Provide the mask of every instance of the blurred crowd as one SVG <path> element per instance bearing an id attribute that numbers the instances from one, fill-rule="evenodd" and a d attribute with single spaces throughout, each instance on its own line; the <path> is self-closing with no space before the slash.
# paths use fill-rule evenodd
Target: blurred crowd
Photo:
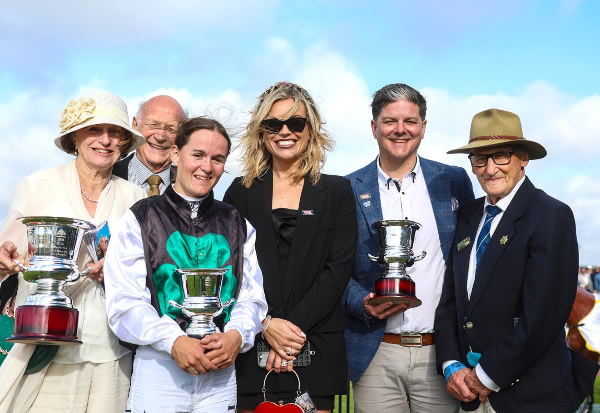
<path id="1" fill-rule="evenodd" d="M 584 266 L 580 266 L 579 270 L 578 281 L 578 285 L 583 288 L 590 292 L 595 293 L 600 293 L 600 265 L 586 265 Z"/>

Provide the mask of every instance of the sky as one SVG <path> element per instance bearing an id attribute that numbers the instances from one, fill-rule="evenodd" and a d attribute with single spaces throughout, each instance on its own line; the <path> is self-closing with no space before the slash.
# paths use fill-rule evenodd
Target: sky
<path id="1" fill-rule="evenodd" d="M 407 83 L 420 91 L 428 101 L 427 131 L 418 153 L 424 157 L 464 167 L 473 178 L 466 155 L 446 155 L 446 151 L 467 144 L 473 114 L 492 107 L 513 111 L 520 116 L 525 137 L 543 144 L 549 153 L 546 158 L 530 162 L 525 171 L 535 185 L 572 207 L 576 220 L 581 264 L 600 264 L 600 184 L 598 179 L 600 152 L 600 52 L 600 2 L 593 0 L 505 0 L 499 3 L 468 0 L 376 1 L 309 1 L 243 0 L 213 1 L 180 0 L 169 3 L 155 0 L 46 2 L 39 0 L 25 0 L 4 5 L 0 18 L 0 124 L 5 131 L 0 146 L 0 174 L 4 183 L 0 196 L 0 219 L 6 216 L 17 181 L 36 170 L 58 166 L 72 159 L 53 146 L 63 105 L 92 89 L 106 89 L 124 98 L 132 118 L 142 100 L 164 93 L 177 98 L 192 116 L 208 115 L 222 122 L 235 138 L 241 134 L 256 98 L 273 83 L 284 80 L 298 83 L 308 90 L 318 106 L 337 147 L 327 157 L 324 172 L 345 175 L 374 160 L 378 150 L 370 129 L 370 102 L 374 92 L 388 83 Z M 214 194 L 219 199 L 233 178 L 239 174 L 239 151 L 234 151 Z M 483 194 L 476 180 L 472 178 L 477 197 Z"/>

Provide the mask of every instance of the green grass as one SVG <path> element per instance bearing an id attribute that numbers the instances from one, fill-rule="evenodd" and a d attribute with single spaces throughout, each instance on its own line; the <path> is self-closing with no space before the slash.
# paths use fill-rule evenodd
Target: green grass
<path id="1" fill-rule="evenodd" d="M 354 404 L 352 388 L 352 384 L 350 382 L 349 387 L 349 395 L 341 395 L 336 397 L 334 406 L 333 413 L 354 413 Z M 349 403 L 349 409 L 347 408 Z"/>

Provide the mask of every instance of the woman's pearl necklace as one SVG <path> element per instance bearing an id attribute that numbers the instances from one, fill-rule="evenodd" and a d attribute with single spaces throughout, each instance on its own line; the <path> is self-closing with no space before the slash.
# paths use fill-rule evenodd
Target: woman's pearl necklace
<path id="1" fill-rule="evenodd" d="M 80 187 L 81 194 L 83 195 L 85 199 L 92 203 L 98 203 L 98 200 L 94 200 L 90 198 L 84 190 Z"/>

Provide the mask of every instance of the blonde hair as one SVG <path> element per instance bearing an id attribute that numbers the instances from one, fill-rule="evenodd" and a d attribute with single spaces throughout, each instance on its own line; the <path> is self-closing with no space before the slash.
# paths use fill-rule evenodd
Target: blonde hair
<path id="1" fill-rule="evenodd" d="M 251 119 L 247 126 L 239 144 L 243 151 L 243 172 L 242 185 L 248 189 L 256 178 L 260 180 L 272 165 L 272 156 L 267 150 L 262 138 L 263 130 L 260 124 L 267 116 L 273 104 L 278 101 L 288 99 L 294 99 L 294 104 L 285 115 L 289 117 L 295 113 L 302 102 L 306 108 L 309 135 L 307 148 L 301 157 L 299 167 L 292 175 L 294 181 L 298 182 L 310 173 L 311 183 L 316 184 L 320 178 L 321 171 L 326 159 L 325 152 L 333 149 L 334 142 L 322 128 L 322 121 L 316 105 L 306 90 L 295 84 L 287 82 L 278 82 L 265 91 L 259 98 L 251 114 Z"/>

